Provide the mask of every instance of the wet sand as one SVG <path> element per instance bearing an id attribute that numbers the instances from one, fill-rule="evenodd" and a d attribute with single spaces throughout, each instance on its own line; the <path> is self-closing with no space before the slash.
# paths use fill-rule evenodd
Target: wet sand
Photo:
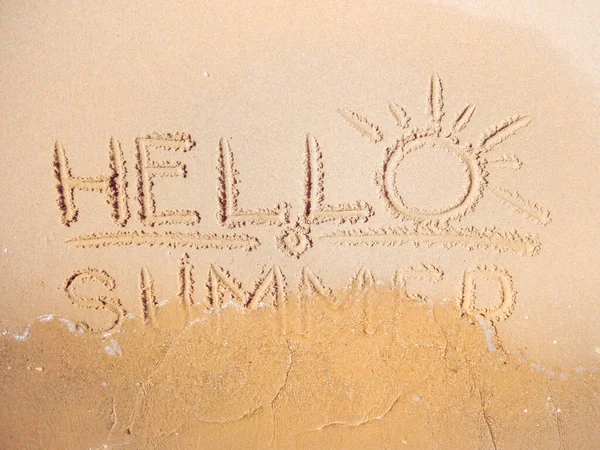
<path id="1" fill-rule="evenodd" d="M 385 286 L 355 286 L 343 292 L 293 299 L 278 308 L 273 297 L 251 310 L 231 301 L 218 312 L 208 311 L 200 305 L 192 308 L 189 324 L 183 326 L 184 306 L 175 302 L 158 307 L 152 326 L 138 319 L 127 319 L 119 331 L 98 336 L 58 317 L 45 317 L 35 322 L 26 341 L 3 340 L 1 382 L 3 399 L 12 407 L 2 411 L 0 432 L 9 448 L 122 448 L 483 448 L 593 448 L 600 438 L 596 424 L 600 418 L 598 403 L 599 374 L 596 366 L 568 370 L 543 366 L 526 358 L 518 351 L 506 352 L 492 327 L 483 319 L 462 315 L 453 301 L 418 301 L 398 295 Z"/>

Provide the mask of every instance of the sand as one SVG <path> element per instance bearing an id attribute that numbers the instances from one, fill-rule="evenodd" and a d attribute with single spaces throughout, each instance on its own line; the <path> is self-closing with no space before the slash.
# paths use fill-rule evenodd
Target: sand
<path id="1" fill-rule="evenodd" d="M 295 5 L 272 1 L 239 5 L 223 1 L 163 5 L 137 2 L 85 4 L 5 2 L 0 8 L 0 85 L 3 151 L 0 232 L 0 330 L 0 448 L 598 448 L 599 434 L 600 309 L 597 301 L 600 242 L 597 238 L 600 157 L 598 151 L 598 7 L 590 3 L 531 2 L 525 7 L 498 0 L 483 9 L 474 2 L 312 2 Z"/>

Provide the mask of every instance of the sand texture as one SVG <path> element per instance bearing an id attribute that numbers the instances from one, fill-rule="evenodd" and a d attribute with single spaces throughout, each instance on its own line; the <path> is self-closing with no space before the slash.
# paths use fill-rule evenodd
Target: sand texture
<path id="1" fill-rule="evenodd" d="M 1 190 L 0 203 L 0 449 L 299 448 L 315 449 L 490 448 L 600 448 L 600 339 L 599 138 L 600 8 L 592 2 L 473 2 L 375 2 L 126 2 L 66 3 L 4 2 L 0 7 Z"/>

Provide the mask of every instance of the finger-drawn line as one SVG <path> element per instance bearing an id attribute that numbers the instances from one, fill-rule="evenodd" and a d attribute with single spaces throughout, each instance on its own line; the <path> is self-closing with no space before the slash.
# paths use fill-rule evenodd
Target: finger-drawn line
<path id="1" fill-rule="evenodd" d="M 340 115 L 343 118 L 354 128 L 362 135 L 367 138 L 374 143 L 380 142 L 383 138 L 383 135 L 379 127 L 370 122 L 365 118 L 356 113 L 346 109 L 338 109 L 337 111 Z"/>
<path id="2" fill-rule="evenodd" d="M 285 278 L 281 270 L 278 266 L 273 266 L 257 281 L 254 290 L 250 295 L 246 305 L 247 308 L 252 309 L 256 309 L 263 303 L 264 303 L 269 294 L 273 294 L 273 301 L 271 307 L 277 310 L 281 308 L 286 300 L 286 285 Z"/>
<path id="3" fill-rule="evenodd" d="M 408 293 L 407 286 L 409 280 L 425 281 L 432 283 L 438 282 L 443 279 L 444 273 L 439 267 L 431 264 L 419 264 L 421 265 L 407 267 L 396 270 L 393 281 L 393 286 L 399 291 L 401 298 L 417 301 L 424 301 L 427 299 L 422 294 L 416 293 Z"/>
<path id="4" fill-rule="evenodd" d="M 550 212 L 544 208 L 522 197 L 518 191 L 511 191 L 498 187 L 490 187 L 491 192 L 499 198 L 504 204 L 513 208 L 518 213 L 535 223 L 545 226 L 551 222 Z"/>
<path id="5" fill-rule="evenodd" d="M 363 331 L 368 335 L 372 335 L 377 331 L 378 327 L 377 322 L 372 319 L 375 317 L 375 308 L 373 292 L 376 288 L 376 280 L 371 270 L 367 268 L 362 267 L 353 278 L 350 284 L 351 291 L 355 293 L 360 293 L 360 302 L 362 303 L 363 323 Z"/>
<path id="6" fill-rule="evenodd" d="M 362 267 L 355 275 L 351 280 L 349 285 L 349 289 L 356 292 L 364 292 L 368 291 L 374 287 L 376 282 L 372 272 L 370 269 Z"/>
<path id="7" fill-rule="evenodd" d="M 144 319 L 144 323 L 154 326 L 156 325 L 156 316 L 157 301 L 154 292 L 154 284 L 153 279 L 147 267 L 143 266 L 140 273 L 140 296 L 143 315 Z"/>
<path id="8" fill-rule="evenodd" d="M 191 315 L 191 308 L 194 303 L 192 297 L 194 289 L 195 280 L 193 276 L 193 272 L 194 266 L 191 264 L 189 255 L 186 253 L 180 258 L 179 271 L 179 289 L 178 296 L 185 311 L 187 322 L 189 322 Z"/>
<path id="9" fill-rule="evenodd" d="M 109 160 L 110 174 L 106 175 L 87 177 L 76 177 L 72 175 L 67 156 L 63 146 L 57 141 L 54 148 L 54 174 L 57 181 L 58 203 L 61 213 L 61 220 L 64 225 L 69 226 L 78 220 L 78 209 L 75 203 L 74 196 L 75 190 L 104 193 L 107 197 L 107 202 L 112 208 L 112 216 L 115 223 L 120 226 L 125 226 L 129 217 L 126 176 L 126 167 L 121 145 L 115 138 L 111 136 L 109 148 Z"/>
<path id="10" fill-rule="evenodd" d="M 411 120 L 404 109 L 396 103 L 390 102 L 388 105 L 389 110 L 392 115 L 400 128 L 407 129 Z"/>
<path id="11" fill-rule="evenodd" d="M 206 284 L 208 291 L 207 303 L 213 308 L 217 310 L 221 309 L 224 305 L 227 294 L 234 300 L 239 307 L 253 310 L 266 303 L 267 298 L 271 293 L 273 296 L 273 300 L 270 306 L 276 310 L 282 308 L 286 300 L 286 285 L 285 278 L 281 270 L 278 266 L 274 266 L 267 270 L 263 270 L 263 274 L 257 279 L 253 290 L 249 292 L 243 288 L 242 284 L 227 270 L 211 263 Z"/>
<path id="12" fill-rule="evenodd" d="M 312 247 L 312 240 L 310 236 L 310 228 L 297 223 L 292 227 L 284 228 L 276 239 L 276 247 L 285 254 L 297 259 L 309 249 Z"/>
<path id="13" fill-rule="evenodd" d="M 93 297 L 84 297 L 76 292 L 75 286 L 79 284 L 85 284 L 91 282 L 101 283 L 109 292 L 114 290 L 116 286 L 116 281 L 106 271 L 93 268 L 84 268 L 86 269 L 77 270 L 64 282 L 64 290 L 68 299 L 76 306 L 88 309 L 103 310 L 110 311 L 114 316 L 113 322 L 106 328 L 98 328 L 90 326 L 87 322 L 78 322 L 77 325 L 86 331 L 95 332 L 111 332 L 119 329 L 122 324 L 127 313 L 122 306 L 120 299 L 101 295 Z"/>
<path id="14" fill-rule="evenodd" d="M 434 73 L 430 81 L 430 87 L 428 97 L 428 112 L 434 124 L 436 131 L 441 131 L 441 120 L 444 115 L 443 106 L 444 108 L 443 95 L 443 89 L 441 81 L 437 73 Z"/>
<path id="15" fill-rule="evenodd" d="M 375 229 L 345 230 L 325 234 L 318 237 L 322 241 L 337 244 L 344 244 L 354 246 L 362 245 L 371 246 L 377 245 L 390 246 L 397 246 L 407 244 L 412 244 L 416 247 L 423 245 L 427 247 L 434 245 L 440 245 L 449 248 L 460 246 L 469 250 L 482 249 L 493 249 L 499 252 L 510 252 L 519 253 L 526 256 L 533 256 L 539 253 L 541 245 L 537 236 L 522 234 L 516 231 L 503 232 L 493 228 L 477 229 L 473 227 L 457 228 L 449 227 L 443 228 L 428 227 L 419 225 L 411 228 L 395 227 Z"/>
<path id="16" fill-rule="evenodd" d="M 277 225 L 288 223 L 289 219 L 289 205 L 285 203 L 277 204 L 275 208 L 267 208 L 251 210 L 243 210 L 238 207 L 238 200 L 239 190 L 237 189 L 238 179 L 237 175 L 239 175 L 234 166 L 234 156 L 230 146 L 229 141 L 225 138 L 221 138 L 219 145 L 219 153 L 217 169 L 218 173 L 218 196 L 219 210 L 217 217 L 221 224 L 230 227 L 235 227 L 250 224 L 262 224 Z"/>
<path id="17" fill-rule="evenodd" d="M 109 246 L 154 245 L 174 247 L 188 247 L 198 249 L 242 249 L 248 251 L 255 249 L 260 243 L 257 238 L 243 234 L 224 235 L 214 234 L 203 234 L 196 232 L 176 232 L 172 231 L 158 232 L 134 231 L 121 231 L 115 232 L 97 233 L 79 236 L 66 241 L 78 248 L 97 248 Z"/>
<path id="18" fill-rule="evenodd" d="M 335 206 L 325 204 L 324 181 L 324 170 L 322 158 L 322 152 L 317 141 L 312 135 L 308 134 L 306 140 L 306 155 L 304 164 L 306 177 L 305 182 L 304 215 L 305 222 L 309 224 L 320 224 L 325 222 L 350 223 L 356 223 L 360 221 L 366 222 L 373 214 L 371 206 L 366 203 L 359 200 L 353 203 L 345 203 Z"/>
<path id="19" fill-rule="evenodd" d="M 452 133 L 454 134 L 459 132 L 465 128 L 469 122 L 474 112 L 475 108 L 475 104 L 470 104 L 465 107 L 465 109 L 458 114 L 454 122 L 452 129 Z"/>
<path id="20" fill-rule="evenodd" d="M 519 158 L 514 155 L 510 154 L 505 154 L 495 157 L 486 157 L 485 159 L 487 166 L 494 166 L 500 168 L 506 168 L 514 170 L 518 170 L 522 167 L 523 163 Z"/>
<path id="21" fill-rule="evenodd" d="M 221 309 L 225 303 L 226 293 L 228 293 L 241 308 L 247 306 L 249 294 L 242 288 L 241 283 L 231 276 L 228 271 L 214 264 L 211 264 L 206 285 L 208 290 L 207 303 L 213 308 L 217 310 Z"/>
<path id="22" fill-rule="evenodd" d="M 301 277 L 298 289 L 299 295 L 309 297 L 315 295 L 322 296 L 335 302 L 332 290 L 329 288 L 324 286 L 322 280 L 311 270 L 307 266 L 303 266 L 301 274 Z"/>
<path id="23" fill-rule="evenodd" d="M 190 135 L 185 133 L 167 134 L 154 133 L 145 137 L 136 138 L 137 153 L 138 189 L 138 195 L 140 206 L 139 217 L 144 225 L 151 226 L 169 224 L 178 224 L 193 225 L 201 221 L 198 212 L 190 210 L 171 210 L 157 211 L 153 188 L 155 177 L 186 177 L 187 173 L 186 166 L 180 161 L 153 160 L 150 155 L 150 149 L 157 149 L 188 152 L 196 145 Z"/>
<path id="24" fill-rule="evenodd" d="M 111 138 L 110 143 L 110 151 L 109 155 L 111 175 L 108 181 L 108 189 L 113 192 L 110 197 L 113 210 L 113 220 L 120 226 L 125 226 L 130 216 L 127 198 L 128 200 L 126 176 L 127 171 L 121 145 L 115 138 Z"/>
<path id="25" fill-rule="evenodd" d="M 513 285 L 512 277 L 506 270 L 501 269 L 494 265 L 490 266 L 484 265 L 465 270 L 462 286 L 462 295 L 459 301 L 459 308 L 462 313 L 475 317 L 480 315 L 492 325 L 499 321 L 504 320 L 510 316 L 513 312 L 516 300 L 516 294 Z M 476 305 L 476 277 L 480 277 L 495 281 L 500 285 L 500 295 L 498 304 L 493 308 L 478 308 Z"/>
<path id="26" fill-rule="evenodd" d="M 513 135 L 520 129 L 528 125 L 532 119 L 528 116 L 515 116 L 507 119 L 498 125 L 496 125 L 485 131 L 480 140 L 479 146 L 486 151 L 489 151 L 508 138 Z"/>
<path id="27" fill-rule="evenodd" d="M 435 132 L 427 129 L 398 140 L 395 145 L 387 149 L 382 169 L 376 175 L 375 180 L 389 212 L 396 217 L 406 217 L 421 223 L 447 222 L 453 219 L 460 219 L 475 208 L 482 196 L 487 185 L 487 173 L 477 151 L 470 146 L 462 146 L 455 143 L 450 139 L 437 136 Z M 440 152 L 446 152 L 454 157 L 461 164 L 466 175 L 460 194 L 455 200 L 435 210 L 425 210 L 407 205 L 402 194 L 398 189 L 396 175 L 397 168 L 403 163 L 406 156 L 412 153 L 421 151 L 424 149 L 434 149 Z"/>

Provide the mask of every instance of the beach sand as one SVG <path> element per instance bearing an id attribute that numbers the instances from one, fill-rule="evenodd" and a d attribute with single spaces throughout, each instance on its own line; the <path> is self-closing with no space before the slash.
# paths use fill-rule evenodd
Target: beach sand
<path id="1" fill-rule="evenodd" d="M 599 8 L 591 3 L 529 2 L 526 7 L 504 2 L 385 2 L 262 2 L 96 3 L 92 4 L 5 2 L 0 6 L 0 87 L 3 155 L 0 230 L 0 447 L 9 449 L 194 448 L 599 448 L 600 337 L 598 293 L 600 198 L 598 136 Z"/>

